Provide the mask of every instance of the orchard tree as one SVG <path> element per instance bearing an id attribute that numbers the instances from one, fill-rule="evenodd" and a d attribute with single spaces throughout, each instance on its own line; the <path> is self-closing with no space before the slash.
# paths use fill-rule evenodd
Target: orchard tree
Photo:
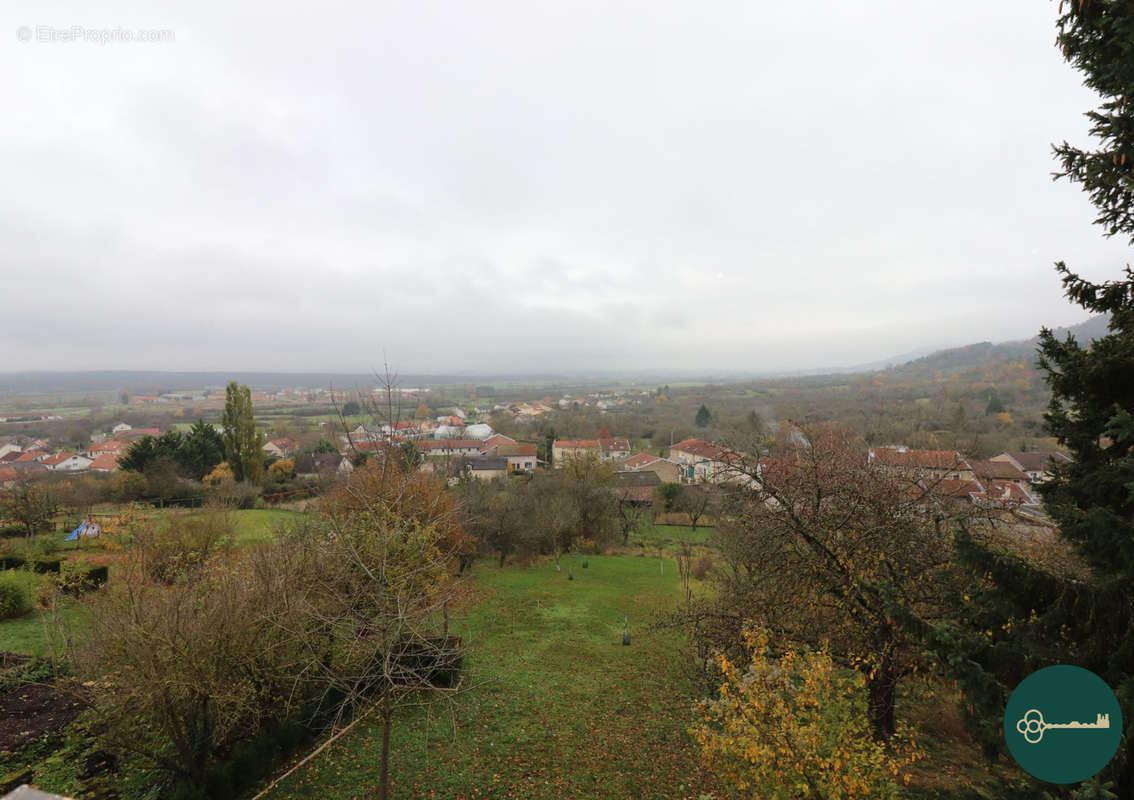
<path id="1" fill-rule="evenodd" d="M 798 436 L 785 436 L 767 460 L 735 459 L 732 465 L 734 486 L 722 489 L 726 497 L 717 531 L 723 565 L 713 573 L 714 590 L 695 619 L 700 638 L 721 649 L 735 648 L 747 621 L 778 632 L 781 647 L 799 641 L 816 647 L 824 642 L 842 663 L 864 665 L 867 675 L 868 713 L 872 731 L 882 741 L 896 732 L 895 705 L 899 681 L 912 674 L 923 661 L 919 640 L 898 621 L 902 609 L 925 619 L 940 619 L 946 607 L 943 595 L 947 588 L 948 536 L 940 522 L 952 509 L 939 508 L 932 493 L 914 494 L 911 482 L 868 461 L 864 443 L 847 429 L 827 424 L 798 427 Z"/>
<path id="2" fill-rule="evenodd" d="M 229 383 L 226 389 L 226 403 L 222 418 L 223 438 L 226 460 L 232 469 L 237 481 L 254 481 L 260 478 L 264 470 L 263 448 L 263 435 L 256 427 L 253 406 L 249 387 L 239 385 L 234 381 Z"/>

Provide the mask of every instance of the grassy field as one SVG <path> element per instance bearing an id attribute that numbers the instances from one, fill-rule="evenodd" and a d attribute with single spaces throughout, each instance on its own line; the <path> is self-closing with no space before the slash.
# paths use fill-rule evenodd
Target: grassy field
<path id="1" fill-rule="evenodd" d="M 67 637 L 80 633 L 86 626 L 88 609 L 80 603 L 67 601 L 56 611 L 58 626 L 54 625 L 51 612 L 41 609 L 19 618 L 0 621 L 0 651 L 4 651 L 37 656 L 50 656 L 53 649 L 56 655 L 64 654 Z"/>
<path id="2" fill-rule="evenodd" d="M 463 693 L 450 705 L 408 711 L 395 720 L 391 758 L 392 796 L 401 798 L 694 798 L 713 787 L 700 769 L 687 730 L 697 692 L 683 667 L 682 640 L 678 631 L 650 629 L 656 617 L 676 608 L 679 582 L 672 561 L 659 570 L 659 559 L 628 556 L 591 556 L 586 570 L 573 555 L 558 573 L 552 565 L 498 568 L 479 562 L 467 586 L 479 600 L 453 626 L 468 646 Z M 381 726 L 368 720 L 272 791 L 270 798 L 355 798 L 373 794 L 381 742 Z M 633 645 L 620 644 L 624 617 L 628 620 Z"/>
<path id="3" fill-rule="evenodd" d="M 303 517 L 302 512 L 280 509 L 250 509 L 231 512 L 235 519 L 235 537 L 237 546 L 272 539 L 277 530 Z"/>
<path id="4" fill-rule="evenodd" d="M 650 520 L 646 520 L 641 523 L 638 530 L 630 535 L 628 544 L 632 546 L 647 547 L 654 547 L 661 546 L 669 548 L 675 547 L 681 542 L 703 545 L 707 543 L 715 532 L 715 526 L 698 525 L 695 530 L 687 526 L 660 524 L 655 524 Z"/>

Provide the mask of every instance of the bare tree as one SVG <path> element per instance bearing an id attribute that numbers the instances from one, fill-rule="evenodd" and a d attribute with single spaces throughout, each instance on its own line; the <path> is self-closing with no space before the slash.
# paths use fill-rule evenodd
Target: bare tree
<path id="1" fill-rule="evenodd" d="M 876 735 L 884 739 L 895 731 L 894 706 L 897 683 L 917 666 L 920 656 L 913 637 L 899 622 L 903 608 L 926 620 L 944 614 L 949 540 L 942 528 L 943 513 L 932 487 L 923 480 L 882 469 L 868 458 L 864 444 L 847 430 L 831 425 L 799 426 L 793 434 L 783 436 L 771 459 L 737 458 L 733 465 L 735 479 L 719 526 L 724 568 L 715 572 L 716 598 L 694 616 L 701 633 L 723 644 L 736 644 L 742 624 L 751 620 L 774 631 L 786 641 L 827 642 L 846 664 L 862 667 L 868 676 L 870 719 Z"/>

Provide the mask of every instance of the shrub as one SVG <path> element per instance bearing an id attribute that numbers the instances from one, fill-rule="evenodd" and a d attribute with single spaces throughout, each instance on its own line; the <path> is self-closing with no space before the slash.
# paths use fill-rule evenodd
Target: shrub
<path id="1" fill-rule="evenodd" d="M 9 570 L 0 573 L 0 619 L 7 619 L 22 616 L 30 612 L 35 607 L 42 579 L 27 570 Z"/>
<path id="2" fill-rule="evenodd" d="M 733 664 L 725 655 L 717 658 L 724 677 L 717 699 L 703 701 L 698 708 L 700 719 L 692 731 L 700 747 L 703 762 L 725 783 L 747 795 L 792 800 L 816 797 L 897 799 L 900 795 L 898 780 L 909 783 L 909 773 L 902 774 L 920 755 L 907 731 L 902 730 L 887 743 L 874 740 L 867 712 L 865 676 L 836 666 L 827 652 L 788 649 L 774 657 L 769 650 L 769 634 L 752 630 L 745 637 L 751 660 L 747 666 Z"/>
<path id="3" fill-rule="evenodd" d="M 180 576 L 197 571 L 215 555 L 231 547 L 235 525 L 229 514 L 217 509 L 211 509 L 203 512 L 191 513 L 168 513 L 165 525 L 160 527 L 148 522 L 134 531 L 133 542 L 134 553 L 146 575 L 151 579 L 170 584 Z"/>
<path id="4" fill-rule="evenodd" d="M 698 580 L 704 580 L 712 571 L 715 565 L 715 561 L 711 555 L 703 555 L 694 562 L 692 569 L 692 576 Z"/>
<path id="5" fill-rule="evenodd" d="M 106 583 L 108 575 L 108 566 L 94 566 L 82 559 L 76 559 L 62 563 L 59 577 L 57 581 L 60 590 L 69 594 L 78 594 L 84 591 L 95 589 Z"/>

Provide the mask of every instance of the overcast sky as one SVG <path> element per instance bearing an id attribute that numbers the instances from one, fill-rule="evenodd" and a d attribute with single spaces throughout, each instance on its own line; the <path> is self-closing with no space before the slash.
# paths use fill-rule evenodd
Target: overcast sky
<path id="1" fill-rule="evenodd" d="M 369 371 L 386 355 L 402 373 L 692 367 L 764 370 L 859 364 L 925 346 L 1020 338 L 1087 317 L 1064 299 L 1051 262 L 1064 258 L 1092 279 L 1114 279 L 1130 256 L 1125 241 L 1104 240 L 1080 188 L 1050 181 L 1052 141 L 1087 142 L 1083 114 L 1096 100 L 1054 48 L 1056 3 L 1043 0 L 959 0 L 949 3 L 843 0 L 816 3 L 537 1 L 310 3 L 155 2 L 7 0 L 0 10 L 0 370 L 136 368 Z M 172 30 L 173 42 L 92 41 L 115 31 Z M 80 41 L 44 41 L 78 27 Z"/>

